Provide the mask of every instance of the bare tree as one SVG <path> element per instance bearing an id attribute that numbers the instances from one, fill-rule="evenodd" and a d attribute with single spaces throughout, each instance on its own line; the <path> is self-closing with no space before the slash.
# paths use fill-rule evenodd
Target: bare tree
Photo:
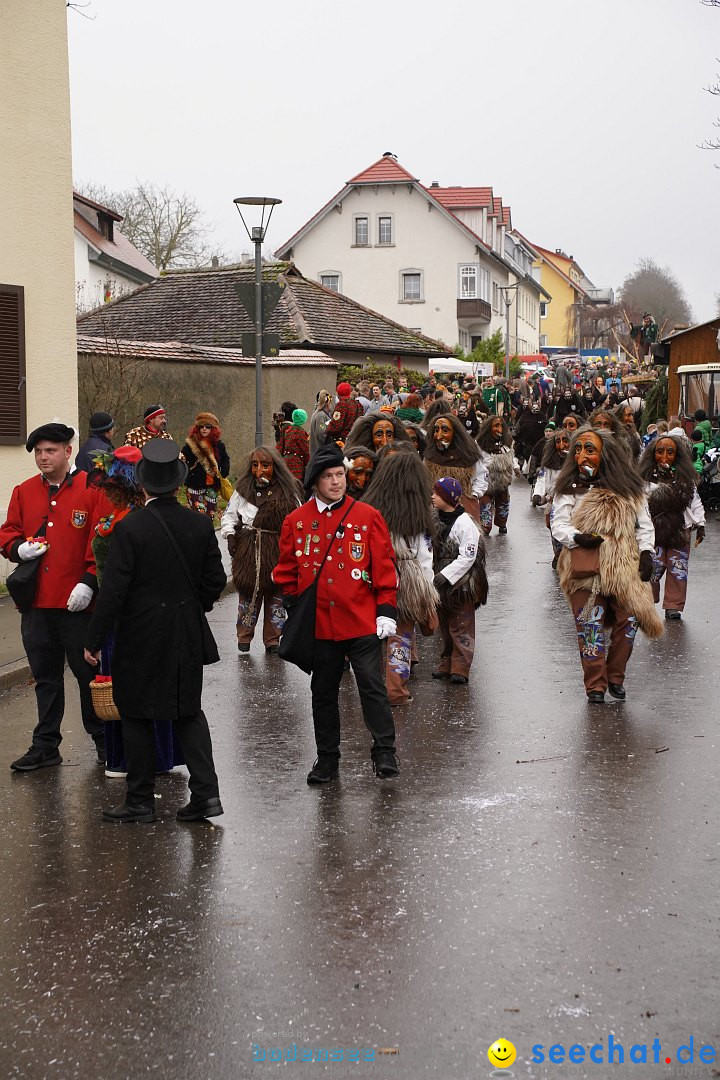
<path id="1" fill-rule="evenodd" d="M 692 311 L 684 292 L 678 281 L 667 267 L 661 267 L 649 258 L 641 258 L 638 262 L 636 270 L 625 278 L 620 291 L 620 300 L 623 310 L 633 323 L 640 323 L 645 310 L 652 313 L 662 334 L 664 329 L 669 330 L 676 324 L 689 324 L 692 318 Z"/>
<path id="2" fill-rule="evenodd" d="M 81 194 L 116 211 L 123 219 L 119 230 L 160 270 L 195 267 L 208 263 L 213 250 L 207 240 L 207 229 L 202 212 L 192 196 L 176 193 L 168 187 L 160 187 L 151 183 L 140 183 L 134 188 L 113 192 L 102 185 L 86 184 L 77 188 Z"/>
<path id="3" fill-rule="evenodd" d="M 702 149 L 717 151 L 720 150 L 720 139 L 716 138 L 702 140 L 704 141 L 697 146 Z M 720 96 L 720 74 L 716 82 L 704 88 L 711 96 Z M 720 0 L 701 0 L 702 5 L 714 8 L 720 8 Z M 715 128 L 720 128 L 720 119 L 715 119 L 714 124 Z M 715 165 L 715 168 L 720 168 L 720 166 Z M 720 63 L 720 58 L 717 62 Z"/>
<path id="4" fill-rule="evenodd" d="M 118 340 L 108 327 L 104 326 L 104 339 L 95 352 L 81 356 L 78 365 L 78 388 L 79 410 L 82 417 L 87 418 L 94 412 L 100 410 L 110 413 L 119 424 L 138 411 L 141 390 L 149 375 L 149 365 L 145 359 L 128 353 L 122 349 Z"/>

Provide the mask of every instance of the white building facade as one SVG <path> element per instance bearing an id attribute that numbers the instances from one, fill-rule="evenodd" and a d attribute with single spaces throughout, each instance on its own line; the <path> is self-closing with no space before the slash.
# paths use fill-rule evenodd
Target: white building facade
<path id="1" fill-rule="evenodd" d="M 302 273 L 405 326 L 445 343 L 451 350 L 457 343 L 467 352 L 499 328 L 505 334 L 504 289 L 523 278 L 516 302 L 520 330 L 510 336 L 518 339 L 536 348 L 539 331 L 539 284 L 523 268 L 523 261 L 505 258 L 510 212 L 488 189 L 442 188 L 435 182 L 426 188 L 390 155 L 386 155 L 352 180 L 276 253 L 278 257 L 293 260 Z M 535 317 L 534 333 L 527 321 Z M 516 244 L 509 244 L 515 256 Z"/>
<path id="2" fill-rule="evenodd" d="M 156 267 L 132 245 L 119 229 L 122 217 L 111 209 L 95 202 L 75 192 L 73 196 L 73 207 L 76 301 L 76 309 L 79 314 L 95 309 L 103 304 L 124 296 L 159 276 Z"/>

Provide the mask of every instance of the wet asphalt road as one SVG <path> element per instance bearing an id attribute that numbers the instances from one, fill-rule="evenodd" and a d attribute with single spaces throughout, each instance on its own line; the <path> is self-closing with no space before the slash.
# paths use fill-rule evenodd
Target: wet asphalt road
<path id="1" fill-rule="evenodd" d="M 697 1061 L 703 1043 L 720 1048 L 718 773 L 718 565 L 720 545 L 718 522 L 709 523 L 707 542 L 692 556 L 687 617 L 656 644 L 639 637 L 627 679 L 628 703 L 589 707 L 585 700 L 571 619 L 550 567 L 551 549 L 541 514 L 529 508 L 527 486 L 514 483 L 509 536 L 489 539 L 490 603 L 479 614 L 475 666 L 469 688 L 431 682 L 436 643 L 421 640 L 411 707 L 395 710 L 402 775 L 397 783 L 375 781 L 351 674 L 343 679 L 344 736 L 341 780 L 323 789 L 308 789 L 304 777 L 314 757 L 307 678 L 255 644 L 249 657 L 237 658 L 234 645 L 235 597 L 225 598 L 211 617 L 224 661 L 207 671 L 205 705 L 211 723 L 225 815 L 213 824 L 178 825 L 173 813 L 187 795 L 183 769 L 157 780 L 160 820 L 154 825 L 115 826 L 100 821 L 101 807 L 123 801 L 124 781 L 105 779 L 81 728 L 74 689 L 69 687 L 62 766 L 27 775 L 10 774 L 8 763 L 29 744 L 35 697 L 25 688 L 1 696 L 0 808 L 5 828 L 0 886 L 0 1076 L 33 1078 L 238 1078 L 270 1075 L 473 1078 L 493 1075 L 486 1049 L 499 1036 L 515 1043 L 518 1060 L 499 1077 L 712 1076 L 712 1066 Z M 601 1045 L 605 1061 L 610 1034 L 626 1051 L 624 1065 L 532 1063 L 534 1044 Z M 660 1065 L 628 1064 L 630 1046 L 660 1040 Z M 302 1063 L 304 1048 L 343 1050 L 343 1061 Z M 694 1067 L 678 1067 L 676 1050 L 694 1036 Z M 273 1065 L 269 1051 L 291 1052 L 295 1043 L 299 1060 Z"/>

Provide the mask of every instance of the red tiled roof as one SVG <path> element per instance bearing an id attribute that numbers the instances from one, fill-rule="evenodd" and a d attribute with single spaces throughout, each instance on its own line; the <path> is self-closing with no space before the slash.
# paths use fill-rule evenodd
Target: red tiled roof
<path id="1" fill-rule="evenodd" d="M 253 318 L 244 305 L 241 286 L 246 289 L 254 283 L 253 266 L 166 274 L 132 293 L 78 318 L 78 333 L 91 337 L 138 341 L 177 342 L 187 345 L 240 350 L 243 334 L 254 330 Z M 263 268 L 263 280 L 277 282 L 282 288 L 280 299 L 266 323 L 266 332 L 279 334 L 282 348 L 313 348 L 317 350 L 378 352 L 396 355 L 434 356 L 449 355 L 449 349 L 434 340 L 406 328 L 340 294 L 307 279 L 291 264 L 272 264 Z"/>
<path id="2" fill-rule="evenodd" d="M 123 217 L 111 208 L 98 203 L 79 193 L 73 190 L 73 200 L 81 203 L 95 210 L 100 212 L 109 217 L 113 220 L 119 222 L 123 220 Z"/>
<path id="3" fill-rule="evenodd" d="M 389 182 L 411 182 L 417 180 L 408 171 L 403 168 L 393 156 L 383 156 L 372 165 L 348 181 L 348 184 L 376 183 Z"/>
<path id="4" fill-rule="evenodd" d="M 557 254 L 532 242 L 528 241 L 531 247 L 540 253 L 542 260 L 550 265 L 554 271 L 577 291 L 584 296 L 588 295 L 585 289 L 577 282 L 571 279 L 551 257 Z M 567 260 L 572 262 L 574 260 Z"/>
<path id="5" fill-rule="evenodd" d="M 488 187 L 463 187 L 459 186 L 441 187 L 431 187 L 425 187 L 425 190 L 446 208 L 451 210 L 462 209 L 473 209 L 479 207 L 491 207 L 493 199 L 492 188 Z"/>
<path id="6" fill-rule="evenodd" d="M 101 252 L 150 278 L 158 277 L 158 269 L 143 255 L 134 246 L 117 228 L 113 228 L 113 240 L 107 239 L 76 210 L 74 210 L 74 228 Z"/>

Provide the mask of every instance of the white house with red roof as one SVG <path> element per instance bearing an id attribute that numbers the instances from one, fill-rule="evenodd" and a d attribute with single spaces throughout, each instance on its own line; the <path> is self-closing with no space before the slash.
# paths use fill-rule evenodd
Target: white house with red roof
<path id="1" fill-rule="evenodd" d="M 131 292 L 159 276 L 158 269 L 118 230 L 123 218 L 113 210 L 73 191 L 73 215 L 75 262 L 76 304 L 78 313 L 89 311 Z"/>
<path id="2" fill-rule="evenodd" d="M 387 153 L 368 168 L 357 174 L 275 253 L 281 259 L 292 259 L 304 274 L 329 288 L 346 294 L 395 321 L 454 347 L 457 343 L 466 351 L 499 328 L 505 335 L 506 319 L 505 295 L 510 299 L 510 349 L 512 353 L 538 352 L 541 302 L 551 300 L 532 271 L 533 253 L 518 235 L 512 233 L 511 211 L 489 187 L 442 187 L 436 180 L 426 187 L 401 165 L 393 154 Z"/>

